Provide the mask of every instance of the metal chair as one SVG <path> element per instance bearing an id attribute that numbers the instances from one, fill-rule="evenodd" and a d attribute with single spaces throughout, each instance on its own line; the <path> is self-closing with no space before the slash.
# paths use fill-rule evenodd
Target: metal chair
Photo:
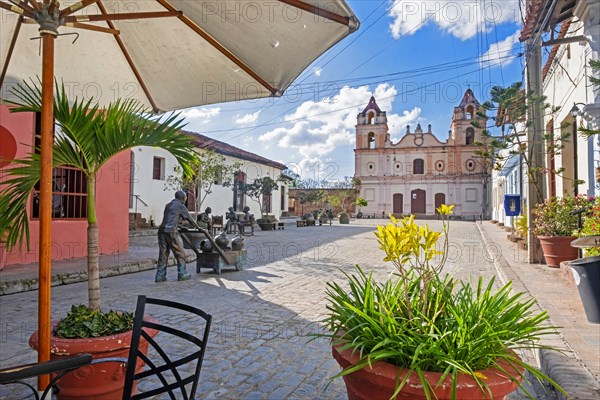
<path id="1" fill-rule="evenodd" d="M 213 216 L 212 219 L 212 230 L 213 230 L 212 234 L 215 235 L 216 235 L 217 232 L 222 231 L 223 231 L 224 227 L 223 222 L 223 216 Z"/>
<path id="2" fill-rule="evenodd" d="M 60 378 L 66 373 L 83 365 L 107 362 L 127 362 L 122 400 L 145 399 L 160 395 L 172 399 L 194 399 L 197 388 L 212 319 L 210 315 L 199 309 L 182 303 L 139 296 L 138 298 L 128 359 L 110 358 L 93 360 L 90 354 L 79 355 L 65 360 L 53 360 L 43 363 L 31 364 L 18 367 L 0 370 L 0 384 L 17 383 L 26 385 L 33 391 L 35 399 L 39 398 L 34 387 L 21 380 L 36 376 L 64 371 L 52 379 L 51 383 L 40 398 L 44 400 L 51 387 L 57 385 L 60 389 Z M 180 314 L 182 318 L 176 318 L 187 322 L 198 321 L 198 336 L 188 333 L 194 329 L 183 330 L 177 327 L 159 323 L 154 320 L 144 319 L 147 305 L 155 306 L 152 312 L 157 311 L 156 317 L 162 315 L 169 318 Z M 180 348 L 185 349 L 185 354 L 168 355 L 158 342 L 172 344 L 177 340 L 181 342 Z M 140 338 L 147 340 L 149 349 L 147 355 L 140 350 Z M 144 369 L 136 373 L 136 366 L 142 360 Z M 146 330 L 157 330 L 158 334 L 153 338 Z M 139 393 L 132 394 L 133 389 L 137 386 Z"/>

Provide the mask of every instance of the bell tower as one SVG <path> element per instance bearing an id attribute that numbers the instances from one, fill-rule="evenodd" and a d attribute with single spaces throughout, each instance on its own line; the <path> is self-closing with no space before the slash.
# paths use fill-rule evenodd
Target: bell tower
<path id="1" fill-rule="evenodd" d="M 479 126 L 483 126 L 485 123 L 484 119 L 477 116 L 477 113 L 481 106 L 481 105 L 470 88 L 465 93 L 461 102 L 454 110 L 451 127 L 450 136 L 448 142 L 454 145 L 472 145 L 476 142 L 481 142 L 481 128 L 474 127 L 472 123 L 477 120 L 479 120 Z"/>
<path id="2" fill-rule="evenodd" d="M 356 149 L 359 150 L 384 148 L 390 141 L 389 137 L 386 112 L 381 110 L 377 104 L 373 95 L 363 111 L 357 115 L 356 136 Z"/>

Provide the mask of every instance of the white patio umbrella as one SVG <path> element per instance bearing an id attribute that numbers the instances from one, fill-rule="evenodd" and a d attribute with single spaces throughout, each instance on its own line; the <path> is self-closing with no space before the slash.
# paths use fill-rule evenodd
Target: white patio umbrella
<path id="1" fill-rule="evenodd" d="M 85 0 L 60 4 L 55 0 L 0 0 L 0 74 L 1 98 L 6 98 L 12 85 L 25 79 L 41 75 L 42 87 L 41 165 L 52 165 L 53 77 L 63 82 L 73 95 L 85 98 L 92 97 L 102 105 L 120 98 L 134 98 L 157 112 L 167 111 L 200 105 L 281 95 L 297 76 L 322 53 L 359 27 L 358 20 L 344 0 L 289 0 L 267 1 L 230 0 L 218 1 L 190 0 Z M 41 168 L 40 191 L 39 324 L 40 343 L 39 361 L 47 361 L 50 355 L 50 316 L 51 168 Z M 41 379 L 39 385 L 44 388 L 48 381 Z"/>

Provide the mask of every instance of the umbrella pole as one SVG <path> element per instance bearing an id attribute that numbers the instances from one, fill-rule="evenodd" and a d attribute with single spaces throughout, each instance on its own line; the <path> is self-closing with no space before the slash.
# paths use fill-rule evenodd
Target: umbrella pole
<path id="1" fill-rule="evenodd" d="M 39 278 L 38 325 L 39 339 L 38 362 L 48 361 L 50 357 L 50 317 L 51 245 L 52 199 L 52 163 L 53 129 L 53 88 L 54 66 L 54 45 L 55 35 L 48 33 L 42 33 L 42 91 L 40 171 L 39 242 Z M 43 390 L 49 385 L 49 375 L 38 376 L 38 390 Z"/>

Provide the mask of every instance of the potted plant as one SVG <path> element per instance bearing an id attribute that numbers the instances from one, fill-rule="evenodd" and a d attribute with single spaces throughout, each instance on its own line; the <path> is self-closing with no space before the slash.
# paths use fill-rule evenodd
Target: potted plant
<path id="1" fill-rule="evenodd" d="M 520 387 L 526 371 L 539 379 L 547 380 L 564 393 L 558 385 L 540 371 L 522 361 L 513 350 L 524 347 L 543 348 L 538 342 L 539 336 L 553 333 L 555 328 L 546 324 L 547 312 L 533 315 L 534 299 L 524 299 L 522 293 L 512 294 L 510 282 L 495 292 L 493 279 L 485 286 L 480 278 L 476 285 L 441 274 L 448 252 L 448 218 L 453 206 L 442 205 L 438 210 L 443 217 L 443 232 L 435 232 L 427 226 L 416 225 L 413 215 L 397 221 L 392 215 L 388 226 L 379 226 L 376 235 L 385 258 L 395 266 L 395 274 L 384 282 L 378 282 L 358 266 L 354 274 L 346 274 L 347 282 L 343 284 L 329 282 L 327 291 L 329 316 L 325 321 L 330 332 L 321 335 L 331 339 L 333 355 L 343 369 L 337 376 L 344 377 L 349 399 L 478 399 L 503 399 L 509 393 Z M 442 237 L 443 243 L 441 252 L 435 247 Z"/>
<path id="2" fill-rule="evenodd" d="M 588 321 L 596 324 L 600 323 L 600 287 L 597 282 L 600 282 L 600 247 L 583 248 L 583 258 L 574 261 L 570 263 L 574 278 Z M 600 237 L 600 198 L 595 198 L 588 212 L 583 215 L 583 226 L 578 236 L 582 237 L 595 236 L 596 238 Z"/>
<path id="3" fill-rule="evenodd" d="M 515 219 L 515 231 L 520 238 L 522 239 L 518 241 L 518 247 L 523 250 L 527 249 L 528 225 L 528 219 L 526 211 L 525 211 Z"/>
<path id="4" fill-rule="evenodd" d="M 116 318 L 113 313 L 111 317 L 104 317 L 100 310 L 100 289 L 98 235 L 95 194 L 98 172 L 111 158 L 122 151 L 138 146 L 149 146 L 162 148 L 172 153 L 186 173 L 191 172 L 190 163 L 194 156 L 190 149 L 190 139 L 179 131 L 183 123 L 174 116 L 163 118 L 147 118 L 148 111 L 133 101 L 118 101 L 101 110 L 92 100 L 68 99 L 66 87 L 55 86 L 54 118 L 62 133 L 55 136 L 53 146 L 53 168 L 67 166 L 77 168 L 83 172 L 87 180 L 87 191 L 88 305 L 93 315 L 91 321 L 81 318 L 74 318 L 83 325 L 103 324 L 106 318 Z M 32 153 L 24 159 L 16 161 L 4 170 L 6 178 L 0 196 L 0 237 L 6 236 L 6 248 L 10 250 L 29 242 L 27 203 L 40 177 L 39 156 Z M 12 112 L 39 112 L 41 107 L 41 90 L 38 85 L 32 85 L 25 82 L 11 90 L 18 101 L 13 103 Z M 108 347 L 109 340 L 92 336 L 85 340 L 90 347 L 80 349 L 86 353 L 94 353 L 94 346 Z M 109 386 L 104 383 L 106 379 L 118 379 L 122 388 L 125 373 L 113 375 L 107 372 L 100 380 L 100 387 L 94 390 L 100 393 Z M 64 348 L 51 340 L 51 357 L 59 357 Z M 117 347 L 108 349 L 110 352 L 129 347 L 122 337 L 114 343 Z M 111 399 L 115 397 L 114 393 L 96 396 L 95 399 Z M 69 391 L 65 386 L 69 381 L 61 383 L 63 393 Z M 94 383 L 87 379 L 84 384 L 90 388 Z M 122 334 L 130 338 L 131 329 Z M 64 338 L 59 340 L 82 341 L 78 339 Z M 120 321 L 117 326 L 126 326 Z M 101 370 L 108 370 L 102 365 Z M 99 376 L 95 373 L 89 376 Z M 84 395 L 80 398 L 90 398 Z"/>
<path id="5" fill-rule="evenodd" d="M 59 321 L 53 321 L 51 333 L 52 351 L 51 358 L 56 359 L 84 353 L 90 353 L 94 359 L 117 358 L 127 359 L 131 340 L 131 333 L 133 328 L 134 314 L 130 312 L 116 312 L 112 310 L 105 313 L 91 309 L 84 305 L 73 306 L 66 317 Z M 60 381 L 60 390 L 56 397 L 61 400 L 82 399 L 110 400 L 121 397 L 123 390 L 123 383 L 126 364 L 112 361 L 103 363 L 88 365 L 64 376 Z M 29 339 L 30 346 L 37 350 L 39 345 L 39 336 L 37 330 Z M 142 336 L 140 340 L 139 350 L 145 355 L 148 349 L 148 341 Z M 157 330 L 144 328 L 145 332 L 152 338 L 157 334 Z M 144 362 L 138 362 L 135 372 L 141 372 L 144 366 Z M 153 317 L 145 316 L 146 320 L 157 322 Z"/>
<path id="6" fill-rule="evenodd" d="M 587 197 L 581 195 L 575 197 L 569 196 L 548 198 L 545 202 L 539 204 L 535 207 L 532 233 L 540 240 L 546 263 L 549 267 L 560 267 L 560 262 L 573 260 L 578 257 L 578 250 L 569 244 L 577 238 L 574 235 L 578 228 L 577 223 L 578 219 L 577 215 L 572 214 L 572 212 L 590 205 Z"/>
<path id="7" fill-rule="evenodd" d="M 365 207 L 369 204 L 368 203 L 363 197 L 358 197 L 355 202 L 355 203 L 359 208 L 359 209 L 356 216 L 358 218 L 362 218 L 363 215 L 362 214 L 361 207 Z"/>
<path id="8" fill-rule="evenodd" d="M 282 181 L 281 177 L 275 180 L 267 176 L 268 177 L 256 178 L 252 183 L 239 182 L 237 187 L 238 191 L 245 194 L 257 203 L 261 213 L 261 217 L 256 220 L 257 223 L 262 230 L 273 230 L 275 223 L 276 225 L 277 220 L 274 215 L 269 215 L 264 206 L 266 199 L 270 199 L 271 195 L 274 190 L 278 190 L 278 182 Z"/>

